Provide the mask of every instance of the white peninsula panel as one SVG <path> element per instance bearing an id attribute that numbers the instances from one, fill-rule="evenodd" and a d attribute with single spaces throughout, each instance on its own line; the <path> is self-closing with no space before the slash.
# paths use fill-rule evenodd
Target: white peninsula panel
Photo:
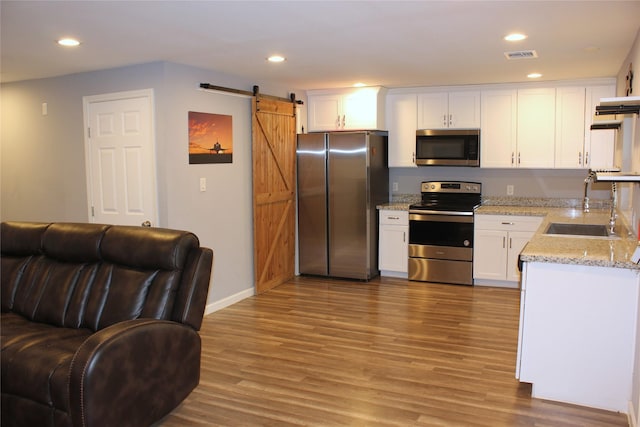
<path id="1" fill-rule="evenodd" d="M 533 383 L 532 396 L 609 410 L 627 412 L 631 396 L 631 383 L 635 357 L 636 322 L 638 314 L 639 270 L 595 266 L 532 262 L 525 262 L 523 273 L 520 330 L 516 376 L 523 382 Z"/>

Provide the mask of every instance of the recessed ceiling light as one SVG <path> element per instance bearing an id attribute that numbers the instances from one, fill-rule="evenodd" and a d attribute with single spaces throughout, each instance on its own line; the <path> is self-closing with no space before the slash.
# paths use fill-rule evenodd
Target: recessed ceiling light
<path id="1" fill-rule="evenodd" d="M 353 84 L 353 87 L 365 87 L 366 85 L 367 84 L 360 82 L 356 82 L 358 83 Z"/>
<path id="2" fill-rule="evenodd" d="M 78 40 L 71 38 L 62 38 L 57 41 L 58 44 L 62 46 L 69 47 L 74 47 L 80 45 L 80 43 Z"/>
<path id="3" fill-rule="evenodd" d="M 267 61 L 275 63 L 283 62 L 287 59 L 285 57 L 278 55 L 273 55 L 269 57 L 268 56 Z"/>
<path id="4" fill-rule="evenodd" d="M 532 78 L 533 79 L 542 77 L 542 74 L 540 73 L 531 73 L 527 75 L 528 78 Z"/>
<path id="5" fill-rule="evenodd" d="M 520 41 L 526 39 L 527 37 L 526 35 L 518 33 L 513 33 L 504 37 L 504 40 L 509 41 Z"/>

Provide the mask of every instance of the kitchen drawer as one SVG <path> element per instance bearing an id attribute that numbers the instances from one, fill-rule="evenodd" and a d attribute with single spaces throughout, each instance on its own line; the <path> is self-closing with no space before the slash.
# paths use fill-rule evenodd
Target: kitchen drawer
<path id="1" fill-rule="evenodd" d="M 511 230 L 518 231 L 528 231 L 535 232 L 542 222 L 542 217 L 536 216 L 523 216 L 501 215 L 485 215 L 481 214 L 475 216 L 474 223 L 474 227 L 477 229 L 490 230 L 498 230 L 507 231 Z"/>
<path id="2" fill-rule="evenodd" d="M 408 211 L 400 210 L 379 210 L 379 224 L 384 225 L 401 225 L 408 226 Z"/>

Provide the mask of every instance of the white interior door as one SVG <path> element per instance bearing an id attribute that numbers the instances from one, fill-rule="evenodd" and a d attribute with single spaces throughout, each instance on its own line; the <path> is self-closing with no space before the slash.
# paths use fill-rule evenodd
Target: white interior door
<path id="1" fill-rule="evenodd" d="M 126 92 L 94 96 L 84 98 L 85 120 L 87 131 L 86 145 L 88 178 L 89 210 L 90 221 L 97 223 L 132 225 L 157 225 L 157 206 L 155 166 L 155 141 L 153 129 L 153 90 L 144 91 Z"/>

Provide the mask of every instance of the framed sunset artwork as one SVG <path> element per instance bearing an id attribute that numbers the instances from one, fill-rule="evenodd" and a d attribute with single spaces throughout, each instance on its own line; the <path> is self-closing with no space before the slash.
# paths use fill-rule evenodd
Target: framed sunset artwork
<path id="1" fill-rule="evenodd" d="M 233 149 L 232 115 L 217 114 L 189 111 L 188 116 L 189 138 L 189 164 L 222 163 L 232 163 Z"/>

